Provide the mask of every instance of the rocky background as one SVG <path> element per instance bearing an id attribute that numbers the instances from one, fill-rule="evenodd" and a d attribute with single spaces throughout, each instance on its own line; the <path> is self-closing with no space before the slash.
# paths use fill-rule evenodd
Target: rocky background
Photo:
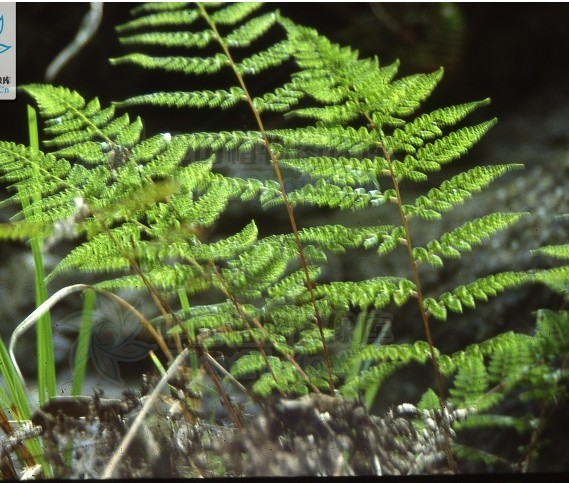
<path id="1" fill-rule="evenodd" d="M 555 216 L 569 212 L 569 72 L 567 23 L 569 16 L 568 5 L 452 4 L 421 5 L 365 4 L 281 4 L 280 11 L 298 22 L 313 26 L 333 40 L 356 47 L 362 55 L 378 55 L 384 65 L 399 57 L 401 64 L 400 75 L 431 71 L 443 65 L 446 74 L 425 109 L 490 97 L 494 103 L 471 117 L 472 123 L 497 116 L 500 122 L 465 158 L 432 179 L 432 184 L 479 163 L 524 163 L 526 170 L 510 173 L 481 194 L 449 214 L 440 223 L 417 226 L 417 240 L 427 240 L 466 221 L 493 211 L 529 211 L 532 216 L 457 261 L 446 265 L 445 270 L 425 273 L 425 290 L 432 295 L 493 272 L 550 266 L 551 261 L 530 256 L 530 250 L 546 244 L 567 243 L 568 219 Z M 96 38 L 64 68 L 54 82 L 80 91 L 87 99 L 98 95 L 102 104 L 156 88 L 153 79 L 131 68 L 112 68 L 105 59 L 123 54 L 112 27 L 128 19 L 129 4 L 105 4 L 103 22 Z M 562 302 L 545 289 L 529 287 L 507 292 L 491 302 L 434 327 L 434 339 L 439 347 L 450 352 L 509 329 L 531 334 L 534 323 L 532 312 L 539 308 L 563 309 Z M 18 83 L 42 82 L 46 66 L 74 36 L 88 4 L 38 4 L 18 4 Z M 0 249 L 0 333 L 6 341 L 14 327 L 33 310 L 33 265 L 27 245 L 19 243 L 3 243 Z M 391 256 L 379 266 L 369 263 L 370 255 L 364 252 L 334 262 L 328 275 L 335 279 L 359 279 L 381 273 L 409 276 L 404 257 Z M 73 344 L 81 303 L 79 297 L 57 306 L 53 313 L 62 394 L 66 392 L 65 371 Z M 180 112 L 168 114 L 141 109 L 148 133 L 214 129 L 218 118 L 199 119 Z M 388 383 L 380 395 L 377 412 L 397 402 L 414 401 L 428 386 L 430 375 L 412 367 L 416 377 L 404 375 Z M 102 387 L 110 394 L 122 391 L 123 381 L 111 375 L 128 380 L 131 374 L 140 374 L 144 360 L 121 360 L 120 353 L 107 369 L 93 368 L 89 388 Z M 26 143 L 25 102 L 23 95 L 16 102 L 0 106 L 5 123 L 1 139 Z M 413 306 L 393 312 L 393 336 L 396 342 L 409 342 L 423 336 Z M 567 445 L 551 449 L 542 459 L 540 469 L 553 470 L 569 469 L 563 455 Z M 34 374 L 33 338 L 21 345 L 26 374 Z M 98 317 L 103 325 L 126 317 L 103 303 Z M 304 211 L 301 224 L 308 225 L 328 214 Z M 347 214 L 337 217 L 334 222 L 365 221 L 367 214 Z M 219 231 L 234 232 L 232 224 L 243 226 L 238 214 L 226 221 Z M 410 200 L 430 186 L 408 186 Z M 566 411 L 560 409 L 555 425 L 567 423 Z M 174 79 L 159 89 L 180 88 L 180 79 Z M 51 268 L 57 261 L 56 252 L 46 259 Z M 270 224 L 275 220 L 258 213 L 254 216 Z M 391 214 L 382 212 L 381 222 L 389 223 Z M 242 128 L 247 119 L 237 118 L 235 127 Z M 2 222 L 10 216 L 10 210 L 0 213 Z M 73 276 L 58 283 L 77 283 Z M 107 337 L 118 337 L 113 328 Z M 133 328 L 124 322 L 126 334 Z M 558 438 L 554 428 L 550 438 Z"/>

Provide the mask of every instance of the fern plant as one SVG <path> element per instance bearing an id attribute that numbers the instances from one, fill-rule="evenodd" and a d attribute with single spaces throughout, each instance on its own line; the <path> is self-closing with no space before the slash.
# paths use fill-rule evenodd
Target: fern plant
<path id="1" fill-rule="evenodd" d="M 504 174 L 522 167 L 518 164 L 480 166 L 463 171 L 412 200 L 404 201 L 405 185 L 429 181 L 429 176 L 462 156 L 496 123 L 495 119 L 471 126 L 462 123 L 470 113 L 490 103 L 488 99 L 422 112 L 421 106 L 442 79 L 443 71 L 397 78 L 398 63 L 382 66 L 377 59 L 361 59 L 352 49 L 335 45 L 314 30 L 298 25 L 274 11 L 263 13 L 262 4 L 246 3 L 233 5 L 160 3 L 137 6 L 133 12 L 136 18 L 118 28 L 122 44 L 166 51 L 172 47 L 184 55 L 151 56 L 138 51 L 112 60 L 113 65 L 129 64 L 189 77 L 222 74 L 227 85 L 219 89 L 141 94 L 107 107 L 63 87 L 34 84 L 21 88 L 36 102 L 45 125 L 44 152 L 7 142 L 0 143 L 0 168 L 4 179 L 14 190 L 9 202 L 30 206 L 25 218 L 0 227 L 2 238 L 26 238 L 41 234 L 53 242 L 72 235 L 83 239 L 48 276 L 49 282 L 65 271 L 103 272 L 106 277 L 95 288 L 112 291 L 123 288 L 146 289 L 162 313 L 150 325 L 167 358 L 187 345 L 200 355 L 219 345 L 248 349 L 228 368 L 235 378 L 255 376 L 252 393 L 263 396 L 276 392 L 286 396 L 316 392 L 355 396 L 367 390 L 369 406 L 385 378 L 412 361 L 432 364 L 438 390 L 427 392 L 420 403 L 426 409 L 450 402 L 460 407 L 476 406 L 481 414 L 498 403 L 499 396 L 488 387 L 505 379 L 512 385 L 534 373 L 527 369 L 533 345 L 543 341 L 543 329 L 534 337 L 506 333 L 451 355 L 442 355 L 431 335 L 431 319 L 446 320 L 449 311 L 460 313 L 504 290 L 532 280 L 532 274 L 505 272 L 466 282 L 445 293 L 424 294 L 421 284 L 421 266 L 441 267 L 522 218 L 526 213 L 492 213 L 469 221 L 421 245 L 414 241 L 411 226 L 417 220 L 435 222 Z M 329 347 L 338 337 L 339 321 L 347 311 L 367 312 L 415 302 L 425 338 L 409 344 L 368 341 L 363 337 L 336 354 Z M 143 104 L 162 108 L 228 110 L 241 104 L 250 111 L 250 130 L 223 130 L 142 136 L 142 119 L 117 112 L 124 108 L 134 109 Z M 285 209 L 290 225 L 289 233 L 262 236 L 254 219 L 231 235 L 208 241 L 203 232 L 216 224 L 230 203 L 259 202 L 264 209 Z M 296 214 L 302 206 L 341 210 L 372 210 L 380 220 L 383 210 L 397 210 L 399 224 L 304 226 Z M 359 248 L 377 254 L 377 277 L 353 281 L 323 279 L 329 254 L 340 255 Z M 220 150 L 235 150 L 243 156 L 255 149 L 263 149 L 274 171 L 274 179 L 224 175 L 214 168 Z M 381 260 L 399 249 L 407 253 L 409 277 L 381 273 Z M 286 81 L 272 90 L 257 92 L 256 80 L 269 70 L 293 69 Z M 281 113 L 292 127 L 270 128 L 266 121 Z M 306 182 L 287 191 L 286 179 L 290 173 Z M 448 395 L 443 377 L 456 374 Z M 172 343 L 165 343 L 164 329 Z"/>
<path id="2" fill-rule="evenodd" d="M 139 8 L 140 17 L 118 28 L 124 44 L 203 48 L 217 42 L 222 53 L 207 57 L 185 56 L 152 57 L 138 52 L 113 60 L 112 64 L 133 63 L 142 67 L 198 75 L 226 70 L 234 75 L 235 83 L 215 92 L 161 92 L 133 97 L 119 104 L 124 107 L 142 104 L 196 108 L 228 108 L 239 102 L 248 103 L 257 126 L 255 131 L 185 135 L 194 151 L 219 148 L 249 150 L 257 143 L 264 145 L 275 171 L 275 181 L 267 180 L 257 189 L 264 208 L 282 204 L 289 214 L 292 235 L 265 237 L 238 264 L 228 263 L 239 273 L 248 291 L 237 297 L 264 295 L 264 310 L 257 310 L 251 315 L 282 337 L 301 330 L 297 351 L 327 350 L 323 321 L 339 311 L 385 307 L 391 301 L 401 305 L 411 297 L 418 298 L 429 348 L 420 343 L 412 347 L 365 347 L 362 358 L 390 361 L 389 352 L 398 352 L 402 360 L 436 358 L 430 335 L 428 315 L 445 320 L 447 309 L 458 311 L 507 287 L 526 281 L 526 275 L 509 273 L 478 280 L 436 297 L 423 297 L 417 267 L 421 262 L 441 267 L 444 258 L 454 257 L 525 215 L 498 213 L 470 221 L 422 247 L 413 247 L 408 223 L 414 217 L 432 221 L 519 164 L 479 167 L 456 176 L 409 204 L 403 204 L 400 186 L 404 182 L 426 181 L 429 174 L 462 155 L 494 124 L 494 120 L 443 134 L 443 128 L 451 127 L 475 109 L 487 104 L 487 100 L 441 109 L 407 120 L 419 107 L 442 77 L 442 71 L 395 80 L 397 64 L 380 68 L 377 59 L 361 60 L 354 51 L 334 45 L 311 29 L 301 27 L 275 13 L 251 16 L 259 6 L 248 4 L 220 8 L 150 5 Z M 379 256 L 386 256 L 399 245 L 406 245 L 413 274 L 409 279 L 383 277 L 355 282 L 336 281 L 314 285 L 315 265 L 329 251 L 338 253 L 354 248 L 376 249 Z M 395 201 L 401 216 L 401 226 L 340 227 L 322 226 L 297 230 L 291 208 L 302 205 L 355 210 L 376 208 Z M 253 96 L 248 93 L 255 75 L 292 59 L 297 67 L 289 81 L 272 91 Z M 271 28 L 280 27 L 285 38 L 248 58 L 239 52 Z M 307 121 L 295 128 L 266 130 L 262 119 L 273 111 Z M 266 362 L 258 352 L 240 360 L 233 372 L 240 374 L 261 369 Z M 312 180 L 287 193 L 281 169 L 296 170 Z M 254 293 L 255 283 L 241 274 L 255 272 L 258 261 L 263 262 L 262 274 L 271 266 L 272 278 Z M 204 22 L 192 32 L 161 32 L 155 30 L 172 25 L 193 24 Z M 354 380 L 342 381 L 339 363 L 332 378 L 342 382 L 345 390 L 365 380 L 359 374 Z M 286 275 L 294 258 L 298 256 L 302 271 Z M 318 327 L 302 331 L 304 322 L 315 316 Z M 228 335 L 216 335 L 216 341 L 237 337 L 235 329 Z M 374 367 L 371 372 L 387 372 L 388 364 Z M 317 151 L 328 155 L 310 157 L 304 153 Z M 125 35 L 143 27 L 152 31 Z M 330 389 L 335 380 L 328 380 L 321 388 Z M 199 321 L 191 320 L 192 330 L 199 327 Z M 392 186 L 382 190 L 383 178 Z M 226 279 L 236 272 L 226 271 L 222 274 Z M 273 288 L 277 277 L 285 277 Z M 312 256 L 302 261 L 305 251 Z M 269 373 L 265 380 L 276 382 Z M 283 289 L 289 291 L 283 301 Z"/>

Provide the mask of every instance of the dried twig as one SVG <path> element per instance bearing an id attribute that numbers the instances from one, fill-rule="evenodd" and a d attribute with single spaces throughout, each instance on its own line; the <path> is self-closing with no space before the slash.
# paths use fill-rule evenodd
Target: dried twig
<path id="1" fill-rule="evenodd" d="M 120 460 L 123 458 L 143 421 L 146 416 L 149 412 L 163 388 L 167 385 L 169 378 L 173 375 L 184 359 L 188 354 L 189 350 L 186 348 L 178 355 L 152 392 L 139 413 L 136 417 L 133 423 L 125 437 L 114 453 L 102 476 L 103 479 L 107 479 L 112 478 Z"/>

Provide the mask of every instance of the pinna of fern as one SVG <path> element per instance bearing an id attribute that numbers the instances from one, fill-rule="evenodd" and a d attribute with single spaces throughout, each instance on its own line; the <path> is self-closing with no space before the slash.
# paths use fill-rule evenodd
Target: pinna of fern
<path id="1" fill-rule="evenodd" d="M 561 265 L 563 266 L 556 267 L 546 270 L 541 270 L 534 273 L 533 278 L 536 281 L 544 284 L 557 293 L 561 295 L 566 299 L 569 298 L 569 265 Z M 569 247 L 568 243 L 563 245 L 554 245 L 541 247 L 532 251 L 533 255 L 543 255 L 562 260 L 569 260 Z"/>

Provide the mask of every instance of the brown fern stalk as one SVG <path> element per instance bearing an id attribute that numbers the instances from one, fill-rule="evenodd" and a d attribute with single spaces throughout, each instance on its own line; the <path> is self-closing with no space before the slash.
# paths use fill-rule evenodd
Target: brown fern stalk
<path id="1" fill-rule="evenodd" d="M 211 19 L 203 5 L 198 3 L 198 7 L 202 16 L 208 24 L 214 33 L 218 42 L 227 58 L 240 86 L 245 94 L 245 99 L 249 106 L 254 116 L 257 125 L 262 136 L 264 145 L 271 160 L 280 189 L 284 204 L 286 208 L 289 220 L 294 236 L 301 264 L 305 277 L 307 288 L 310 295 L 311 301 L 314 311 L 314 319 L 319 330 L 328 377 L 330 389 L 330 393 L 333 397 L 335 391 L 332 373 L 330 356 L 324 334 L 324 328 L 321 316 L 316 303 L 316 298 L 314 292 L 313 284 L 309 274 L 308 264 L 303 252 L 303 246 L 298 231 L 297 225 L 292 206 L 289 200 L 280 168 L 278 160 L 272 148 L 259 111 L 254 105 L 253 100 L 244 81 L 243 77 L 237 68 L 230 52 L 215 24 Z"/>
<path id="2" fill-rule="evenodd" d="M 399 182 L 393 171 L 391 155 L 382 142 L 381 149 L 386 159 L 390 176 L 396 195 L 396 201 L 401 220 L 405 233 L 405 239 L 404 244 L 406 248 L 410 266 L 412 271 L 413 280 L 416 287 L 416 295 L 426 340 L 429 346 L 431 361 L 436 381 L 441 410 L 444 410 L 446 406 L 446 398 L 444 384 L 435 352 L 428 314 L 424 307 L 424 300 L 419 273 L 416 261 L 413 255 L 413 246 L 409 226 L 409 221 L 403 210 L 403 204 Z M 448 427 L 443 428 L 445 435 L 445 448 L 449 467 L 452 471 L 457 472 L 457 467 L 453 457 L 450 445 L 451 438 Z M 373 122 L 370 115 L 365 114 L 369 123 L 381 136 L 381 132 Z"/>

